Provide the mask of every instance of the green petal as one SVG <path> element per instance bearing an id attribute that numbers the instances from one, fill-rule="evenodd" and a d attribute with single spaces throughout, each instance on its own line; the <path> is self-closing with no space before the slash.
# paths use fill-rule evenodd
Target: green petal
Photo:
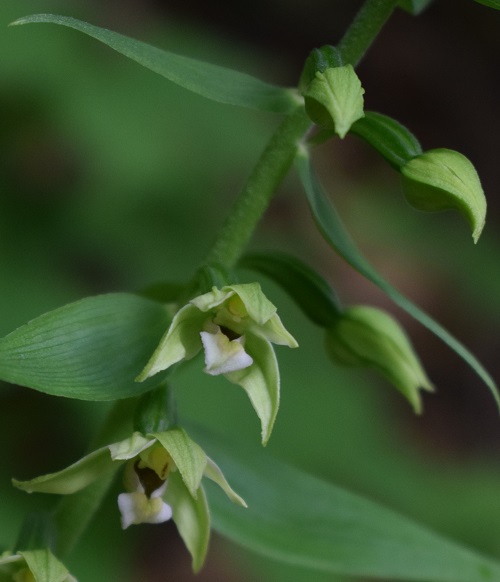
<path id="1" fill-rule="evenodd" d="M 210 534 L 210 516 L 204 489 L 200 486 L 196 499 L 193 497 L 178 473 L 170 473 L 167 489 L 164 497 L 166 502 L 172 507 L 173 519 L 184 542 L 192 557 L 192 567 L 195 572 L 199 571 L 203 564 L 207 553 Z"/>
<path id="2" fill-rule="evenodd" d="M 108 447 L 103 447 L 93 452 L 61 471 L 41 476 L 29 481 L 19 481 L 15 479 L 12 480 L 14 486 L 29 493 L 36 492 L 58 494 L 70 494 L 78 491 L 86 487 L 105 473 L 118 466 L 112 459 L 109 453 Z"/>
<path id="3" fill-rule="evenodd" d="M 208 312 L 219 306 L 230 297 L 233 293 L 231 288 L 223 287 L 225 288 L 219 289 L 213 287 L 211 291 L 203 294 L 192 299 L 190 303 L 203 312 Z"/>
<path id="4" fill-rule="evenodd" d="M 280 385 L 278 364 L 271 344 L 267 340 L 251 334 L 247 334 L 245 348 L 255 362 L 250 367 L 224 375 L 228 380 L 239 385 L 246 391 L 261 422 L 262 434 L 262 445 L 266 444 L 271 434 L 273 426 L 279 407 L 279 397 Z"/>
<path id="5" fill-rule="evenodd" d="M 177 427 L 164 432 L 150 434 L 155 437 L 167 451 L 172 458 L 183 480 L 191 495 L 196 498 L 207 462 L 207 456 L 198 444 L 193 441 L 182 428 Z"/>
<path id="6" fill-rule="evenodd" d="M 207 464 L 204 472 L 204 476 L 210 479 L 219 485 L 223 490 L 229 498 L 233 502 L 242 506 L 246 508 L 247 504 L 231 487 L 225 478 L 221 470 L 215 462 L 207 456 Z"/>
<path id="7" fill-rule="evenodd" d="M 131 459 L 137 456 L 141 452 L 154 444 L 154 439 L 148 439 L 138 432 L 134 432 L 131 437 L 119 442 L 107 446 L 111 455 L 112 461 L 123 461 Z"/>
<path id="8" fill-rule="evenodd" d="M 169 328 L 163 337 L 148 363 L 141 373 L 137 378 L 137 381 L 141 382 L 163 370 L 184 359 L 189 359 L 195 356 L 201 348 L 201 340 L 199 334 L 206 316 L 195 305 L 187 304 L 176 313 Z"/>
<path id="9" fill-rule="evenodd" d="M 457 209 L 467 218 L 471 225 L 474 242 L 477 242 L 485 224 L 486 210 L 486 201 L 477 172 L 471 162 L 464 156 L 456 151 L 444 149 L 434 149 L 426 152 L 412 159 L 401 168 L 405 196 L 411 205 L 420 210 L 427 211 L 436 211 L 448 209 Z"/>
<path id="10" fill-rule="evenodd" d="M 25 559 L 28 567 L 37 582 L 76 582 L 75 578 L 71 576 L 66 568 L 48 549 L 40 550 L 19 552 Z"/>

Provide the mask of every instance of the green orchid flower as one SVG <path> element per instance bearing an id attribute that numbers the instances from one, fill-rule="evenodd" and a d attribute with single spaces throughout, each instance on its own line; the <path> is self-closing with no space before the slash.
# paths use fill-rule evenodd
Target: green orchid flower
<path id="1" fill-rule="evenodd" d="M 41 549 L 37 550 L 21 551 L 15 553 L 7 552 L 3 553 L 0 557 L 0 582 L 77 582 L 77 579 L 73 577 L 62 563 L 47 549 Z"/>
<path id="2" fill-rule="evenodd" d="M 170 326 L 138 380 L 142 381 L 182 360 L 190 359 L 203 349 L 205 356 L 205 372 L 210 375 L 224 375 L 230 382 L 240 385 L 246 391 L 261 422 L 263 445 L 269 439 L 279 406 L 279 371 L 272 344 L 298 347 L 297 342 L 285 328 L 276 312 L 276 308 L 264 295 L 258 283 L 225 286 L 220 289 L 213 287 L 211 291 L 193 299 L 176 313 Z"/>
<path id="3" fill-rule="evenodd" d="M 198 571 L 203 564 L 207 552 L 210 532 L 210 514 L 202 482 L 204 476 L 218 484 L 232 501 L 244 507 L 246 503 L 229 485 L 220 469 L 213 460 L 208 457 L 199 445 L 192 440 L 182 428 L 174 427 L 166 431 L 144 435 L 137 431 L 125 440 L 105 446 L 89 454 L 70 466 L 58 472 L 42 476 L 29 481 L 12 480 L 15 486 L 27 492 L 66 494 L 74 493 L 89 485 L 105 473 L 116 468 L 121 464 L 126 464 L 124 476 L 125 491 L 118 496 L 118 505 L 123 529 L 133 524 L 148 523 L 160 523 L 173 519 L 192 557 L 194 570 Z"/>

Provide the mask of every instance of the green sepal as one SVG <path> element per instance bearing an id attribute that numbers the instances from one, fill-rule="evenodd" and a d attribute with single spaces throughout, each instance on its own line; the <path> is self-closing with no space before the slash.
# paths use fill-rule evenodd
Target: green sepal
<path id="1" fill-rule="evenodd" d="M 137 382 L 145 382 L 151 377 L 166 369 L 184 359 L 191 359 L 201 350 L 202 345 L 199 333 L 207 316 L 192 304 L 187 304 L 178 311 L 175 315 L 170 326 L 164 334 L 153 353 L 146 365 L 136 379 Z"/>
<path id="2" fill-rule="evenodd" d="M 340 311 L 339 301 L 329 284 L 317 273 L 302 261 L 285 253 L 275 252 L 267 253 L 253 253 L 244 256 L 239 264 L 243 268 L 255 270 L 269 277 L 281 286 L 292 298 L 308 318 L 321 327 L 329 327 L 337 318 Z"/>
<path id="3" fill-rule="evenodd" d="M 335 47 L 331 45 L 325 45 L 321 47 L 313 49 L 306 59 L 299 83 L 299 90 L 303 95 L 318 71 L 319 72 L 323 73 L 326 69 L 334 67 L 340 67 L 344 65 L 340 51 Z"/>
<path id="4" fill-rule="evenodd" d="M 421 13 L 433 0 L 399 0 L 399 6 L 404 10 L 410 13 L 410 14 L 417 15 Z"/>
<path id="5" fill-rule="evenodd" d="M 412 206 L 422 211 L 438 211 L 448 209 L 457 209 L 466 217 L 471 225 L 474 242 L 477 243 L 485 223 L 487 202 L 477 173 L 471 162 L 464 156 L 458 152 L 446 149 L 433 149 L 425 152 L 406 163 L 401 169 L 405 197 Z"/>
<path id="6" fill-rule="evenodd" d="M 47 549 L 38 549 L 19 552 L 26 562 L 28 568 L 32 574 L 36 582 L 76 582 L 76 579 L 72 576 L 64 565 Z"/>
<path id="7" fill-rule="evenodd" d="M 207 464 L 207 457 L 202 448 L 189 437 L 184 429 L 177 427 L 164 432 L 156 433 L 147 436 L 155 437 L 172 458 L 190 494 L 196 499 L 199 491 L 201 480 Z"/>
<path id="8" fill-rule="evenodd" d="M 246 347 L 254 360 L 252 366 L 241 370 L 225 374 L 226 378 L 231 382 L 240 385 L 246 392 L 261 422 L 262 445 L 266 445 L 271 433 L 279 409 L 280 389 L 279 369 L 274 351 L 271 345 L 267 340 L 254 335 L 249 335 L 246 339 Z"/>
<path id="9" fill-rule="evenodd" d="M 54 549 L 56 542 L 56 529 L 52 515 L 47 512 L 38 512 L 28 514 L 24 519 L 18 538 L 14 547 L 14 553 L 23 550 L 37 550 L 41 548 L 47 548 Z"/>
<path id="10" fill-rule="evenodd" d="M 416 413 L 420 413 L 422 408 L 419 390 L 433 391 L 433 387 L 426 374 L 406 334 L 396 320 L 386 312 L 370 306 L 354 306 L 345 310 L 332 327 L 327 330 L 325 340 L 327 351 L 334 361 L 343 365 L 355 367 L 371 367 L 383 374 L 408 400 Z"/>
<path id="11" fill-rule="evenodd" d="M 35 389 L 48 394 L 86 400 L 102 401 L 120 399 L 141 394 L 153 388 L 164 380 L 165 375 L 160 375 L 144 384 L 137 384 L 133 379 L 144 367 L 171 320 L 166 309 L 161 304 L 131 294 L 115 293 L 83 299 L 42 315 L 22 326 L 0 340 L 0 380 Z"/>
<path id="12" fill-rule="evenodd" d="M 10 25 L 19 25 L 31 23 L 51 23 L 72 28 L 94 38 L 134 61 L 186 89 L 205 97 L 222 103 L 280 113 L 288 113 L 296 107 L 298 99 L 295 91 L 267 83 L 244 73 L 158 49 L 150 45 L 109 30 L 70 17 L 47 14 L 37 14 L 18 19 Z"/>
<path id="13" fill-rule="evenodd" d="M 235 492 L 229 484 L 221 470 L 213 460 L 207 457 L 207 464 L 205 468 L 204 475 L 221 487 L 228 497 L 232 502 L 241 506 L 247 508 L 247 504 L 243 498 Z"/>
<path id="14" fill-rule="evenodd" d="M 164 497 L 166 502 L 171 506 L 173 514 L 172 518 L 192 558 L 192 569 L 197 573 L 203 565 L 208 549 L 210 534 L 210 515 L 206 496 L 202 485 L 198 490 L 198 494 L 196 498 L 192 495 L 178 472 L 172 472 L 169 477 L 169 483 Z"/>
<path id="15" fill-rule="evenodd" d="M 395 120 L 385 115 L 374 112 L 366 111 L 365 116 L 354 123 L 351 127 L 350 132 L 356 135 L 364 140 L 388 161 L 396 170 L 400 170 L 402 166 L 415 157 L 421 154 L 422 150 L 420 144 L 415 136 L 405 127 Z"/>
<path id="16" fill-rule="evenodd" d="M 176 406 L 172 388 L 167 383 L 143 395 L 140 399 L 137 405 L 134 416 L 134 430 L 144 434 L 166 431 L 176 423 Z"/>
<path id="17" fill-rule="evenodd" d="M 94 451 L 66 468 L 60 471 L 44 475 L 28 481 L 20 481 L 12 478 L 13 485 L 18 488 L 29 493 L 71 494 L 84 488 L 112 469 L 118 468 L 119 464 L 114 462 L 110 455 L 109 447 L 104 447 Z"/>
<path id="18" fill-rule="evenodd" d="M 306 111 L 313 122 L 322 127 L 334 129 L 336 134 L 341 138 L 345 137 L 353 123 L 363 116 L 363 96 L 364 92 L 359 79 L 351 64 L 340 67 L 327 68 L 324 72 L 317 72 L 304 93 Z"/>

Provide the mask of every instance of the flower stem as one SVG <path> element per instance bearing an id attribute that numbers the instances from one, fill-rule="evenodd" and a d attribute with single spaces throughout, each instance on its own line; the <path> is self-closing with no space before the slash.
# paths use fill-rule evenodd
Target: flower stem
<path id="1" fill-rule="evenodd" d="M 350 26 L 337 46 L 341 53 L 344 62 L 355 67 L 363 57 L 398 4 L 398 0 L 366 0 L 354 19 Z"/>
<path id="2" fill-rule="evenodd" d="M 307 117 L 303 106 L 299 106 L 290 114 L 286 117 L 273 135 L 249 177 L 247 182 L 236 201 L 206 259 L 207 264 L 217 263 L 228 269 L 233 267 L 246 247 L 261 217 L 268 206 L 271 199 L 281 181 L 285 176 L 295 157 L 299 142 L 312 123 Z"/>

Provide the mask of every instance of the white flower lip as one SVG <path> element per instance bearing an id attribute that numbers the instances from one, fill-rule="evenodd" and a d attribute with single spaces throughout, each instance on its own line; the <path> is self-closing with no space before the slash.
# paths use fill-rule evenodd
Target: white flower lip
<path id="1" fill-rule="evenodd" d="M 214 326 L 216 329 L 215 333 L 204 331 L 200 332 L 201 339 L 204 349 L 206 366 L 203 371 L 211 375 L 218 375 L 233 372 L 247 368 L 253 364 L 253 360 L 251 356 L 247 354 L 243 346 L 243 337 L 231 340 L 222 332 L 219 326 Z"/>

